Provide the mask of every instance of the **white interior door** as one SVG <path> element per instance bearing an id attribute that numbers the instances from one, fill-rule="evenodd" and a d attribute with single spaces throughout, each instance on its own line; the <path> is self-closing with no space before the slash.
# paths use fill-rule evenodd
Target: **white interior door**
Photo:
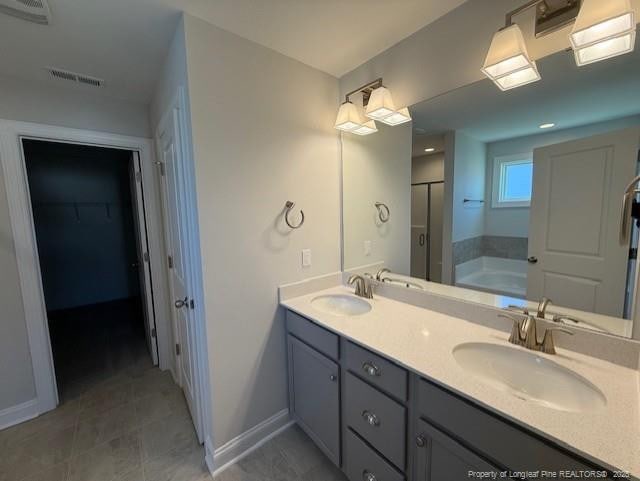
<path id="1" fill-rule="evenodd" d="M 539 148 L 534 151 L 533 191 L 530 218 L 529 241 L 529 262 L 527 297 L 534 300 L 547 296 L 557 305 L 619 317 L 623 316 L 629 246 L 619 244 L 620 211 L 623 193 L 627 183 L 635 176 L 640 129 L 634 128 Z"/>
<path id="2" fill-rule="evenodd" d="M 178 109 L 173 107 L 161 126 L 158 140 L 163 182 L 163 203 L 165 211 L 165 234 L 167 247 L 169 251 L 169 269 L 170 289 L 176 346 L 176 364 L 178 380 L 183 390 L 198 436 L 202 442 L 201 425 L 199 419 L 200 412 L 196 387 L 196 373 L 195 362 L 196 344 L 194 336 L 192 286 L 190 267 L 190 255 L 185 176 L 185 168 L 181 145 L 181 134 Z"/>
<path id="3" fill-rule="evenodd" d="M 148 248 L 145 212 L 142 187 L 142 177 L 139 152 L 132 152 L 132 159 L 130 165 L 130 169 L 132 200 L 132 206 L 134 218 L 134 226 L 137 244 L 137 266 L 140 288 L 140 293 L 145 321 L 145 328 L 148 347 L 154 364 L 158 366 L 158 354 L 152 286 L 149 252 Z"/>

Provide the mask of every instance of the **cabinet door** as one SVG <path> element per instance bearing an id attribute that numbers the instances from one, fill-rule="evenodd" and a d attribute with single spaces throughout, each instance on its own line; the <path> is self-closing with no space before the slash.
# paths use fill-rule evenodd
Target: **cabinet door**
<path id="1" fill-rule="evenodd" d="M 458 481 L 472 478 L 469 472 L 498 473 L 499 470 L 459 444 L 455 441 L 424 421 L 420 420 L 417 432 L 416 445 L 416 466 L 415 481 Z"/>
<path id="2" fill-rule="evenodd" d="M 337 364 L 292 336 L 288 336 L 289 355 L 290 401 L 292 414 L 295 420 L 335 464 L 339 465 L 340 442 L 339 423 L 340 416 L 339 407 L 339 368 Z"/>

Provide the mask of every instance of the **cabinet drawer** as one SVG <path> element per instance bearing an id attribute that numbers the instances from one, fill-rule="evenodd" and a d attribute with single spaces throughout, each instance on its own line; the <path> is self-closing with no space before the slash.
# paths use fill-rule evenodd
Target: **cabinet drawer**
<path id="1" fill-rule="evenodd" d="M 404 401 L 407 399 L 407 380 L 408 376 L 407 371 L 393 363 L 351 342 L 347 342 L 345 351 L 346 361 L 346 365 L 348 369 L 362 378 L 391 394 L 393 396 Z"/>
<path id="2" fill-rule="evenodd" d="M 305 318 L 291 311 L 287 311 L 286 315 L 288 332 L 310 345 L 330 358 L 337 360 L 339 355 L 339 340 L 338 336 L 317 325 Z"/>
<path id="3" fill-rule="evenodd" d="M 546 470 L 550 471 L 571 470 L 587 470 L 597 468 L 573 457 L 568 453 L 519 428 L 448 392 L 424 380 L 420 380 L 418 390 L 419 403 L 418 408 L 421 415 L 453 435 L 485 457 L 494 461 L 494 464 L 511 470 L 524 471 Z"/>
<path id="4" fill-rule="evenodd" d="M 406 478 L 370 448 L 355 434 L 350 430 L 346 431 L 344 459 L 345 459 L 345 473 L 350 481 L 402 481 Z"/>
<path id="5" fill-rule="evenodd" d="M 405 465 L 406 425 L 406 408 L 350 373 L 346 373 L 344 414 L 347 425 L 355 431 L 394 464 L 403 470 Z"/>

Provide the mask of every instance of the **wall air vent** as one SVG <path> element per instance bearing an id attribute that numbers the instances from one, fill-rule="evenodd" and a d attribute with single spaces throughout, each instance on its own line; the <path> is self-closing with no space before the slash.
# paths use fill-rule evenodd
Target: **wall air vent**
<path id="1" fill-rule="evenodd" d="M 49 6 L 46 0 L 0 0 L 0 12 L 9 15 L 28 21 L 43 25 L 49 25 L 51 21 L 51 15 Z"/>
<path id="2" fill-rule="evenodd" d="M 101 87 L 105 82 L 101 79 L 100 79 L 86 75 L 76 73 L 61 69 L 55 68 L 46 68 L 52 78 L 68 81 L 80 84 L 88 85 L 94 87 Z"/>

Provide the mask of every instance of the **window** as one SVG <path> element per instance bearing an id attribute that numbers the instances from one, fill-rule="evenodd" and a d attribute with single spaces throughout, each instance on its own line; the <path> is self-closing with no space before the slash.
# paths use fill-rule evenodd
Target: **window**
<path id="1" fill-rule="evenodd" d="M 522 154 L 502 157 L 495 157 L 494 164 L 492 194 L 492 207 L 496 208 L 511 207 L 529 207 L 532 193 L 532 187 L 533 167 L 532 154 Z"/>

